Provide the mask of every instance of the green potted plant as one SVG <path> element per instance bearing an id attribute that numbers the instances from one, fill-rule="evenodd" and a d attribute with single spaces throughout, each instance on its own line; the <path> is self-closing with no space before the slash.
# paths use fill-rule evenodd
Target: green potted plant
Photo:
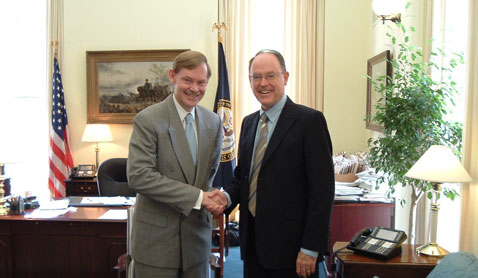
<path id="1" fill-rule="evenodd" d="M 406 178 L 406 173 L 431 145 L 449 145 L 459 157 L 461 153 L 462 124 L 449 120 L 445 117 L 450 110 L 450 104 L 454 105 L 453 98 L 457 94 L 456 84 L 450 76 L 439 82 L 433 80 L 429 74 L 432 68 L 440 69 L 449 75 L 459 63 L 463 63 L 463 56 L 455 54 L 449 59 L 447 64 L 441 67 L 432 61 L 423 61 L 423 55 L 421 49 L 411 44 L 409 40 L 408 32 L 415 32 L 414 27 L 406 28 L 403 24 L 397 23 L 404 41 L 397 44 L 397 39 L 393 34 L 387 33 L 395 53 L 389 61 L 392 68 L 393 77 L 381 76 L 374 80 L 368 76 L 380 98 L 376 106 L 376 112 L 372 120 L 383 127 L 383 132 L 380 136 L 368 139 L 369 153 L 369 162 L 376 172 L 385 173 L 378 179 L 378 183 L 387 183 L 392 195 L 395 191 L 395 186 L 399 184 L 403 187 L 411 186 L 408 240 L 412 241 L 417 202 L 425 195 L 431 199 L 432 195 L 432 185 L 424 181 Z M 459 194 L 452 188 L 443 188 L 443 194 L 452 200 Z M 435 58 L 447 58 L 444 52 L 440 50 L 431 54 Z M 405 199 L 398 200 L 403 207 Z"/>

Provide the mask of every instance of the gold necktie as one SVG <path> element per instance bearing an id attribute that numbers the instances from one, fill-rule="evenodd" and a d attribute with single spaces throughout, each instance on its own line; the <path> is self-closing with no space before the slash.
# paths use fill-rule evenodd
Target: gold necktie
<path id="1" fill-rule="evenodd" d="M 262 162 L 267 145 L 267 121 L 268 119 L 266 113 L 264 112 L 261 117 L 261 123 L 259 135 L 258 139 L 256 146 L 251 177 L 250 179 L 249 200 L 248 207 L 252 215 L 255 217 L 256 211 L 256 203 L 257 181 L 258 176 L 261 166 Z"/>

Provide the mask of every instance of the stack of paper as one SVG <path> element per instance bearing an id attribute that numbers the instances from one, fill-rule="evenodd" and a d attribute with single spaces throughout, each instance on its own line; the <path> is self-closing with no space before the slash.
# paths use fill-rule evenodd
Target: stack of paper
<path id="1" fill-rule="evenodd" d="M 351 186 L 337 185 L 336 183 L 335 190 L 335 195 L 343 196 L 348 195 L 362 195 L 363 193 L 363 189 L 358 187 L 349 187 Z"/>

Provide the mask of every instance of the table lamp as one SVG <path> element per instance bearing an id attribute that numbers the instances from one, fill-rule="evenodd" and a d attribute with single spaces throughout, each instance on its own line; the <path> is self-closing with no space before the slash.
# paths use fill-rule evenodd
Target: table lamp
<path id="1" fill-rule="evenodd" d="M 111 130 L 108 124 L 87 124 L 82 137 L 82 141 L 85 142 L 95 142 L 96 144 L 95 150 L 96 154 L 96 169 L 98 169 L 99 161 L 99 142 L 106 142 L 113 141 Z"/>
<path id="2" fill-rule="evenodd" d="M 441 247 L 436 243 L 437 233 L 437 226 L 439 206 L 438 201 L 438 195 L 441 190 L 441 183 L 460 183 L 473 181 L 472 179 L 449 147 L 437 145 L 432 145 L 409 170 L 405 175 L 406 177 L 428 181 L 433 183 L 433 197 L 431 207 L 431 211 L 429 235 L 429 241 L 428 243 L 417 248 L 417 252 L 428 255 L 441 257 L 447 255 L 448 251 Z"/>

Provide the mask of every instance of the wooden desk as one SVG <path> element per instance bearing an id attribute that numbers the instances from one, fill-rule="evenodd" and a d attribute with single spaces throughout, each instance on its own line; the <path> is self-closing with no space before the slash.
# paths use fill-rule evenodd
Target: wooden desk
<path id="1" fill-rule="evenodd" d="M 97 184 L 97 180 L 98 179 L 95 178 L 91 179 L 71 179 L 65 180 L 66 192 L 66 197 L 73 196 L 99 196 L 98 188 Z"/>
<path id="2" fill-rule="evenodd" d="M 385 261 L 361 255 L 355 254 L 350 250 L 344 249 L 337 253 L 337 268 L 335 277 L 340 278 L 346 278 L 350 277 L 359 278 L 370 278 L 376 276 L 381 278 L 392 277 L 421 278 L 425 278 L 442 258 L 417 254 L 416 249 L 417 245 L 402 244 L 402 254 Z M 336 242 L 333 248 L 334 252 L 339 249 L 346 246 L 348 242 Z"/>
<path id="3" fill-rule="evenodd" d="M 0 217 L 0 277 L 17 277 L 115 277 L 116 273 L 113 268 L 117 263 L 117 258 L 126 252 L 126 219 L 100 219 L 99 217 L 107 212 L 110 208 L 88 207 L 81 207 L 75 212 L 69 212 L 63 215 L 51 218 L 29 218 L 31 211 L 23 215 L 9 215 Z"/>

